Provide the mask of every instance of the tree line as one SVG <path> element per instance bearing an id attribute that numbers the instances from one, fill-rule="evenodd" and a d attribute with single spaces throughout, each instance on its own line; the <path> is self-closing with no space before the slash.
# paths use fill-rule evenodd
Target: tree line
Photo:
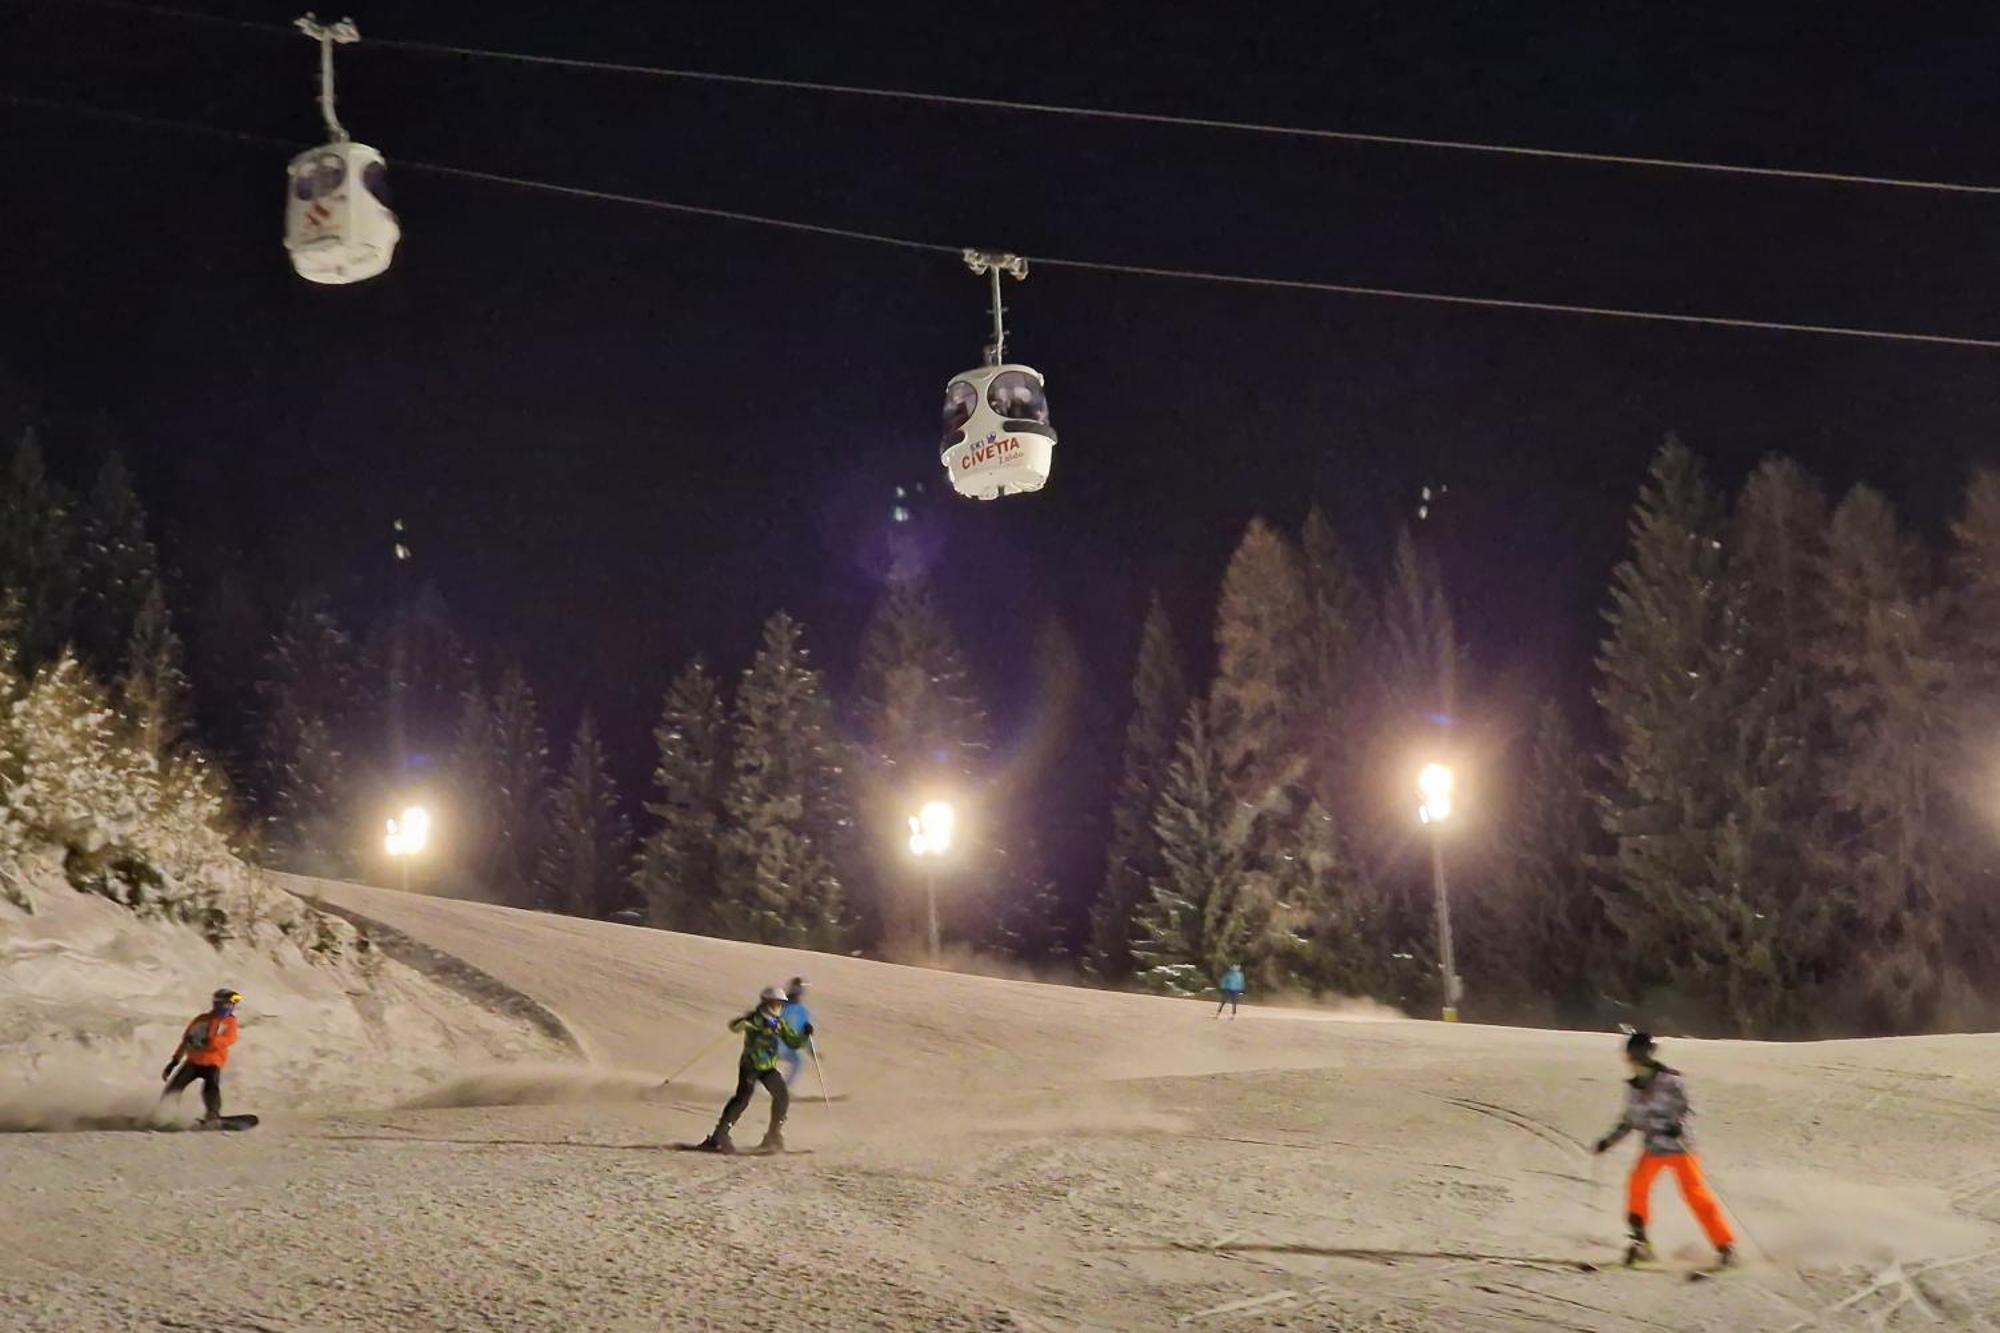
<path id="1" fill-rule="evenodd" d="M 1629 553 L 1612 574 L 1593 697 L 1523 708 L 1474 670 L 1436 556 L 1407 529 L 1372 575 L 1315 508 L 1295 531 L 1253 518 L 1220 577 L 1209 653 L 1194 656 L 1156 595 L 1141 624 L 1121 745 L 1096 743 L 1092 692 L 1077 642 L 1056 617 L 1037 627 L 1022 721 L 1000 726 L 938 602 L 920 578 L 892 582 L 861 633 L 857 669 L 836 693 L 797 619 L 776 611 L 741 672 L 688 661 L 663 691 L 647 790 L 620 794 L 588 712 L 558 759 L 523 671 L 476 660 L 435 587 L 406 588 L 379 622 L 355 635 L 323 597 L 294 600 L 257 662 L 253 729 L 225 753 L 246 827 L 268 862 L 316 874 L 379 874 L 379 822 L 398 792 L 428 789 L 446 810 L 428 884 L 510 904 L 803 947 L 897 955 L 921 937 L 927 871 L 904 846 L 907 817 L 934 795 L 959 806 L 962 840 L 938 871 L 947 937 L 974 950 L 1078 969 L 1100 983 L 1194 994 L 1238 962 L 1265 993 L 1364 995 L 1418 1013 L 1440 1001 L 1429 838 L 1450 863 L 1468 1017 L 1785 1036 L 1914 1030 L 1989 1020 L 2000 963 L 1991 852 L 1999 819 L 2000 473 L 1975 474 L 1945 550 L 1927 550 L 1879 493 L 1861 486 L 1835 502 L 1795 463 L 1772 458 L 1728 495 L 1673 441 L 1654 458 L 1631 515 Z M 0 585 L 8 591 L 18 668 L 30 677 L 73 653 L 163 756 L 193 748 L 191 688 L 144 511 L 115 456 L 75 491 L 51 479 L 33 435 L 17 446 L 0 503 Z M 1416 823 L 1416 766 L 1452 762 L 1471 788 L 1462 816 L 1428 831 Z"/>

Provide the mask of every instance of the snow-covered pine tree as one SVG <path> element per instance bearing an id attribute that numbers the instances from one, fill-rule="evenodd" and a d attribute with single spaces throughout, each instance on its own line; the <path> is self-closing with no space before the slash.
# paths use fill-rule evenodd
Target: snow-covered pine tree
<path id="1" fill-rule="evenodd" d="M 1948 785 L 1952 684 L 1941 613 L 1925 554 L 1901 529 L 1886 499 L 1867 487 L 1856 487 L 1833 512 L 1826 559 L 1827 627 L 1820 641 L 1819 665 L 1827 684 L 1836 747 L 1826 767 L 1828 795 L 1837 814 L 1836 842 L 1844 851 L 1844 882 L 1851 887 L 1853 920 L 1840 923 L 1867 1024 L 1878 1031 L 1918 1031 L 1930 1020 L 1946 984 L 1946 933 L 1956 903 L 1952 840 L 1944 818 L 1951 806 Z"/>
<path id="2" fill-rule="evenodd" d="M 1241 954 L 1257 933 L 1257 923 L 1249 919 L 1247 819 L 1224 770 L 1224 762 L 1200 703 L 1188 706 L 1154 819 L 1162 867 L 1136 917 L 1132 948 L 1142 983 L 1163 993 L 1189 995 L 1211 987 L 1230 964 L 1245 961 Z"/>
<path id="3" fill-rule="evenodd" d="M 1150 600 L 1141 635 L 1134 673 L 1132 710 L 1126 728 L 1121 775 L 1114 799 L 1104 881 L 1090 917 L 1089 964 L 1099 978 L 1115 984 L 1131 977 L 1135 964 L 1131 949 L 1135 913 L 1148 894 L 1150 884 L 1163 873 L 1154 821 L 1156 807 L 1189 700 L 1189 689 L 1179 647 L 1162 599 L 1156 592 Z"/>
<path id="4" fill-rule="evenodd" d="M 603 917 L 619 907 L 625 895 L 631 842 L 629 824 L 621 812 L 593 717 L 586 711 L 573 740 L 568 763 L 549 801 L 546 839 L 537 876 L 538 897 L 561 912 L 580 917 Z"/>
<path id="5" fill-rule="evenodd" d="M 81 661 L 100 680 L 116 680 L 129 670 L 126 656 L 148 591 L 158 586 L 157 553 L 146 532 L 145 516 L 123 459 L 115 452 L 106 457 L 74 521 L 74 556 L 75 604 L 72 619 L 73 644 Z"/>
<path id="6" fill-rule="evenodd" d="M 726 716 L 720 688 L 699 656 L 685 666 L 670 685 L 655 732 L 658 760 L 652 779 L 656 798 L 645 806 L 656 823 L 642 843 L 634 881 L 653 925 L 668 929 L 702 932 L 713 928 L 724 795 L 728 777 Z"/>
<path id="7" fill-rule="evenodd" d="M 503 672 L 492 703 L 492 722 L 498 757 L 499 784 L 491 797 L 495 844 L 492 889 L 500 901 L 517 906 L 559 911 L 558 904 L 540 901 L 534 884 L 547 834 L 546 817 L 550 778 L 548 744 L 531 687 L 523 671 L 516 664 Z"/>
<path id="8" fill-rule="evenodd" d="M 1991 813 L 1984 799 L 1991 755 L 1986 742 L 1992 718 L 2000 714 L 2000 470 L 1980 467 L 1969 480 L 1961 513 L 1953 525 L 1948 610 L 1948 648 L 1953 662 L 1955 742 L 1946 760 L 1961 797 L 1949 814 L 1952 827 L 1966 829 L 1960 837 L 1968 843 L 1990 830 Z M 1955 967 L 1985 996 L 2000 995 L 2000 866 L 1991 856 L 1966 859 L 1961 871 L 1967 877 L 1950 933 Z M 1968 1007 L 1969 1014 L 1993 1016 L 1991 1001 L 1984 1006 Z"/>
<path id="9" fill-rule="evenodd" d="M 264 677 L 257 687 L 263 704 L 258 769 L 271 846 L 283 866 L 309 874 L 344 875 L 352 872 L 361 826 L 354 806 L 350 760 L 344 737 L 351 724 L 356 655 L 353 643 L 324 604 L 304 599 L 293 603 L 266 659 Z"/>
<path id="10" fill-rule="evenodd" d="M 149 583 L 139 608 L 123 658 L 127 665 L 118 687 L 123 713 L 149 751 L 163 759 L 176 751 L 187 734 L 191 711 L 190 686 L 184 671 L 181 640 L 173 628 L 162 585 L 156 578 Z"/>
<path id="11" fill-rule="evenodd" d="M 721 842 L 717 918 L 722 929 L 734 937 L 822 949 L 844 948 L 851 932 L 844 888 L 838 871 L 840 844 L 851 835 L 845 755 L 819 673 L 811 667 L 800 625 L 782 610 L 767 620 L 759 650 L 736 690 L 730 779 L 725 798 L 727 826 Z"/>

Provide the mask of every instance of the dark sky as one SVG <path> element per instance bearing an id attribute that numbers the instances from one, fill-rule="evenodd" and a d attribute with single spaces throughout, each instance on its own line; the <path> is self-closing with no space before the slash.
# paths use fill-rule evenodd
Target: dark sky
<path id="1" fill-rule="evenodd" d="M 1631 169 L 878 102 L 437 57 L 369 45 L 371 35 L 731 72 L 1348 129 L 1901 176 L 2000 183 L 1995 33 L 1904 21 L 1892 7 L 1373 3 L 1327 6 L 800 7 L 591 0 L 574 5 L 404 3 L 353 10 L 365 41 L 341 54 L 341 111 L 354 134 L 387 153 L 405 240 L 388 277 L 342 290 L 297 281 L 280 247 L 284 151 L 0 106 L 0 362 L 59 413 L 108 416 L 175 551 L 234 551 L 268 600 L 323 585 L 358 615 L 386 595 L 386 528 L 396 515 L 476 644 L 527 659 L 562 730 L 587 699 L 613 724 L 629 772 L 668 672 L 697 648 L 735 668 L 775 606 L 803 615 L 838 673 L 876 590 L 893 488 L 942 484 L 933 441 L 943 382 L 979 358 L 984 289 L 953 260 L 397 171 L 399 157 L 936 240 L 1079 258 L 1561 301 L 2000 336 L 2000 200 Z M 1250 514 L 1295 523 L 1316 497 L 1371 564 L 1425 482 L 1451 486 L 1431 525 L 1482 668 L 1580 701 L 1604 583 L 1645 458 L 1673 428 L 1733 482 L 1764 452 L 1789 451 L 1836 488 L 1868 477 L 1933 528 L 2000 428 L 2000 353 L 1438 307 L 1041 269 L 1010 293 L 1014 355 L 1044 370 L 1061 442 L 1046 492 L 984 506 L 939 497 L 922 513 L 949 609 L 1002 698 L 1020 677 L 1035 620 L 1054 609 L 1076 628 L 1107 691 L 1122 692 L 1145 590 L 1163 585 L 1191 643 L 1202 643 L 1220 564 Z M 317 143 L 309 43 L 60 0 L 0 0 L 0 90 Z M 284 22 L 270 0 L 181 0 L 204 13 Z"/>

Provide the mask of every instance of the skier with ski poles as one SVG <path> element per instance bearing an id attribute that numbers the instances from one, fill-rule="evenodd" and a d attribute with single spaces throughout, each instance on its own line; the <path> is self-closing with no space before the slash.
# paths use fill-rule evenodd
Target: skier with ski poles
<path id="1" fill-rule="evenodd" d="M 787 998 L 784 991 L 774 986 L 763 989 L 756 1009 L 729 1022 L 729 1030 L 743 1033 L 744 1041 L 736 1090 L 724 1108 L 714 1130 L 699 1146 L 702 1150 L 729 1153 L 736 1151 L 729 1133 L 750 1102 L 760 1082 L 772 1098 L 772 1110 L 769 1128 L 757 1151 L 784 1152 L 782 1130 L 789 1110 L 789 1091 L 776 1068 L 781 1047 L 802 1048 L 813 1032 L 809 1022 L 802 1033 L 785 1024 L 781 1014 Z"/>
<path id="2" fill-rule="evenodd" d="M 204 1124 L 213 1126 L 221 1121 L 221 1077 L 240 1028 L 234 1012 L 243 997 L 232 989 L 222 988 L 213 993 L 211 1010 L 197 1016 L 185 1027 L 182 1039 L 161 1075 L 165 1087 L 155 1110 L 170 1098 L 177 1099 L 187 1087 L 198 1080 L 203 1084 Z"/>
<path id="3" fill-rule="evenodd" d="M 812 1030 L 812 1016 L 804 998 L 808 988 L 804 977 L 794 977 L 787 984 L 785 991 L 785 1003 L 780 1014 L 781 1021 L 795 1032 L 808 1035 Z M 798 1048 L 780 1046 L 779 1059 L 784 1068 L 783 1078 L 788 1089 L 795 1084 L 804 1065 Z M 808 1039 L 807 1048 L 812 1048 Z"/>
<path id="4" fill-rule="evenodd" d="M 1642 1135 L 1642 1150 L 1629 1181 L 1627 1199 L 1630 1236 L 1625 1262 L 1628 1266 L 1652 1264 L 1657 1259 L 1646 1233 L 1651 1188 L 1661 1171 L 1671 1169 L 1689 1206 L 1718 1253 L 1716 1267 L 1723 1270 L 1735 1265 L 1734 1236 L 1704 1178 L 1685 1123 L 1692 1113 L 1682 1075 L 1656 1059 L 1656 1044 L 1649 1034 L 1635 1031 L 1625 1042 L 1625 1057 L 1634 1075 L 1627 1081 L 1623 1114 L 1613 1129 L 1593 1146 L 1602 1155 L 1634 1129 Z"/>
<path id="5" fill-rule="evenodd" d="M 1232 964 L 1226 971 L 1219 984 L 1221 999 L 1214 1017 L 1219 1019 L 1225 1007 L 1230 1010 L 1230 1016 L 1233 1021 L 1237 1013 L 1237 1007 L 1245 991 L 1245 979 L 1241 964 Z"/>

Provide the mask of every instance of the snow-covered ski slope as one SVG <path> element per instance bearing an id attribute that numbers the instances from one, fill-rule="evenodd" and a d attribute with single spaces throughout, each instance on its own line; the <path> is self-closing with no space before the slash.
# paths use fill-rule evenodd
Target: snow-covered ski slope
<path id="1" fill-rule="evenodd" d="M 1764 1330 L 2000 1327 L 2000 1036 L 1792 1045 L 1668 1041 L 1664 1055 L 1690 1077 L 1710 1177 L 1745 1231 L 1746 1274 L 1694 1285 L 1666 1273 L 1581 1272 L 1618 1254 L 1624 1152 L 1593 1160 L 1586 1146 L 1616 1115 L 1617 1037 L 1246 1009 L 1233 1024 L 1200 1005 L 900 968 L 346 886 L 312 885 L 339 904 L 467 961 L 552 1008 L 580 1039 L 597 1066 L 494 1074 L 430 1100 L 440 1105 L 305 1119 L 264 1104 L 265 1125 L 248 1135 L 12 1135 L 0 1139 L 0 1327 L 11 1329 L 861 1329 Z M 706 1132 L 733 1076 L 734 1044 L 713 1045 L 658 1101 L 637 1094 L 706 1047 L 759 988 L 800 972 L 810 977 L 835 1103 L 820 1105 L 808 1070 L 787 1136 L 811 1154 L 735 1161 L 669 1150 Z M 1663 1180 L 1653 1228 L 1664 1258 L 1687 1264 L 1704 1257 L 1694 1226 Z M 738 1137 L 762 1135 L 761 1093 Z"/>

